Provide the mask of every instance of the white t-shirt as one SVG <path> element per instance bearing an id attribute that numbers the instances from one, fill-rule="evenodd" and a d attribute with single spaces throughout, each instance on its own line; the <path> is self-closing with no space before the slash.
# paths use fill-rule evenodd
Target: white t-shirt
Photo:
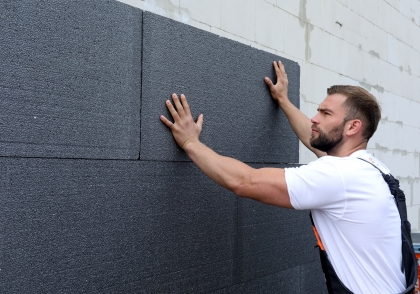
<path id="1" fill-rule="evenodd" d="M 380 172 L 368 163 L 357 158 L 362 158 L 372 162 L 385 173 L 389 173 L 388 169 L 375 158 L 364 150 L 360 150 L 344 158 L 329 156 L 322 157 L 315 161 L 301 167 L 285 169 L 285 177 L 292 206 L 297 210 L 311 209 L 314 222 L 329 258 L 338 276 L 345 286 L 355 293 L 402 293 L 405 289 L 405 277 L 401 270 L 402 263 L 400 217 L 393 197 Z"/>

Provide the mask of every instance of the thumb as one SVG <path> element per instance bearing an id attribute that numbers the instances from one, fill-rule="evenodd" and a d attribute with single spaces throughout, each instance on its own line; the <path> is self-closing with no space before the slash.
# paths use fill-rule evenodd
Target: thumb
<path id="1" fill-rule="evenodd" d="M 198 117 L 197 121 L 197 125 L 200 129 L 200 131 L 202 130 L 203 120 L 203 114 L 200 114 Z"/>
<path id="2" fill-rule="evenodd" d="M 273 82 L 267 77 L 265 77 L 264 80 L 267 85 L 271 88 L 273 86 Z"/>

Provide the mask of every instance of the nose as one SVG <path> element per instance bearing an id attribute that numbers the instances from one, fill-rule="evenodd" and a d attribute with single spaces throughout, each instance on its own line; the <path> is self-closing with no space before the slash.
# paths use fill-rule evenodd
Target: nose
<path id="1" fill-rule="evenodd" d="M 319 124 L 319 113 L 317 113 L 311 120 L 312 123 L 315 124 Z"/>

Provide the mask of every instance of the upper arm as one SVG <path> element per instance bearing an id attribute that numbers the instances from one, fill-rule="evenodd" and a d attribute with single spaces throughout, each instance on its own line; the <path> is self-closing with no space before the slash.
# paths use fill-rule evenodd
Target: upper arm
<path id="1" fill-rule="evenodd" d="M 249 198 L 268 204 L 288 208 L 292 208 L 285 178 L 285 170 L 278 168 L 262 168 L 260 169 L 251 169 L 241 185 L 237 189 L 235 192 L 238 196 Z"/>

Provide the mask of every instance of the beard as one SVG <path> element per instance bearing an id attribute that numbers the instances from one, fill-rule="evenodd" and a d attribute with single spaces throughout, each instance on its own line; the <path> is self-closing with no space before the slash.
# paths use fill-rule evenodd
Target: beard
<path id="1" fill-rule="evenodd" d="M 340 125 L 338 126 L 333 129 L 328 133 L 326 133 L 319 129 L 314 125 L 312 125 L 312 128 L 316 129 L 318 132 L 319 136 L 315 140 L 313 132 L 311 135 L 310 141 L 310 145 L 314 148 L 327 153 L 337 146 L 342 140 L 343 138 L 343 132 L 346 121 L 345 121 Z"/>

